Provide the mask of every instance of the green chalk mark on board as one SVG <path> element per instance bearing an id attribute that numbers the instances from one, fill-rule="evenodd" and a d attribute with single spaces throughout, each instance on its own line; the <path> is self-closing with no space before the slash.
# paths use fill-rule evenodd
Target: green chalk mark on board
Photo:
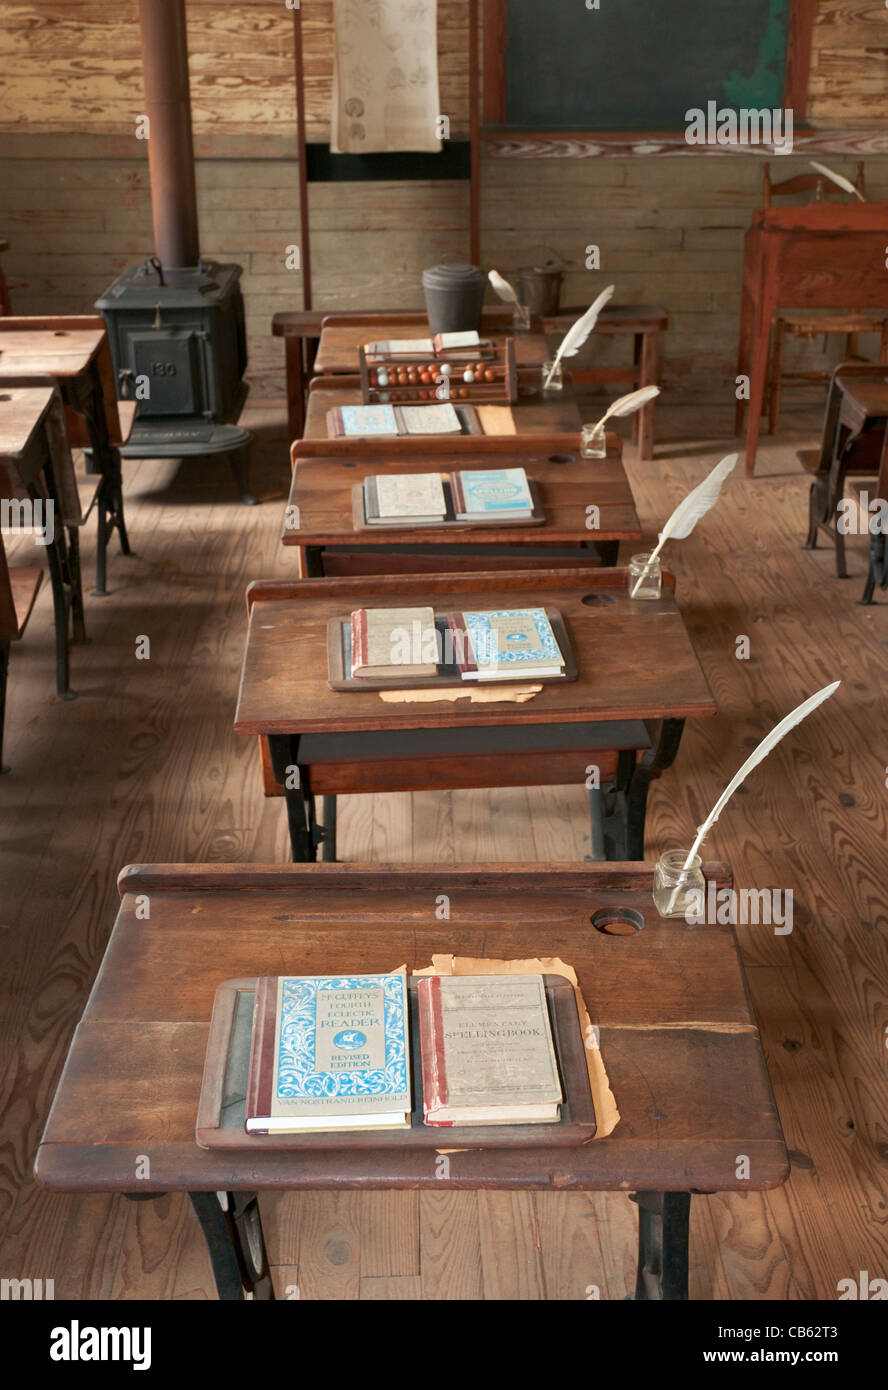
<path id="1" fill-rule="evenodd" d="M 747 75 L 734 69 L 724 81 L 724 99 L 729 106 L 745 107 L 752 103 L 761 101 L 762 91 L 777 90 L 782 98 L 783 78 L 787 46 L 788 12 L 789 0 L 773 0 L 767 25 L 763 34 L 753 69 Z M 779 106 L 783 103 L 775 97 L 775 104 Z"/>

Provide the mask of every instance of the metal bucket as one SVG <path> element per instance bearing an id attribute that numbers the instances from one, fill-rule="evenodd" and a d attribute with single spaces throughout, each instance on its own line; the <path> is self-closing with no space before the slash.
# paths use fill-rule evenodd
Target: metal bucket
<path id="1" fill-rule="evenodd" d="M 423 270 L 422 281 L 431 336 L 441 333 L 480 330 L 483 304 L 488 279 L 480 268 L 470 265 L 451 265 L 443 264 Z"/>
<path id="2" fill-rule="evenodd" d="M 559 310 L 560 292 L 563 279 L 563 270 L 556 267 L 522 267 L 517 273 L 519 292 L 522 301 L 529 309 L 533 315 L 542 317 L 556 314 Z"/>

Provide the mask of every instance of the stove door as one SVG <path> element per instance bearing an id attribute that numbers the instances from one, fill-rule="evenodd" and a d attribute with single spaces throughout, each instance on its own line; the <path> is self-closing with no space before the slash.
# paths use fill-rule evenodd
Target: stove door
<path id="1" fill-rule="evenodd" d="M 143 331 L 129 330 L 127 335 L 131 368 L 135 378 L 147 378 L 149 396 L 140 399 L 139 415 L 201 415 L 208 409 L 202 346 L 202 340 L 206 335 L 202 330 L 162 328 Z"/>

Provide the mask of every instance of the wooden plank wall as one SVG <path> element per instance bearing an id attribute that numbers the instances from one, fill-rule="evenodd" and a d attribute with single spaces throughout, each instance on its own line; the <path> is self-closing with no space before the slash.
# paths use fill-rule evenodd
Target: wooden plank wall
<path id="1" fill-rule="evenodd" d="M 151 253 L 152 239 L 145 144 L 135 138 L 135 122 L 143 107 L 136 0 L 32 0 L 4 5 L 0 17 L 0 232 L 12 245 L 3 262 L 18 312 L 84 312 L 124 266 Z M 732 394 L 743 232 L 759 199 L 760 162 L 755 156 L 719 159 L 691 155 L 679 158 L 484 160 L 483 256 L 505 273 L 554 251 L 571 263 L 562 302 L 586 303 L 611 279 L 621 300 L 662 303 L 673 325 L 664 343 L 663 383 L 673 394 L 726 403 Z M 282 351 L 269 332 L 272 312 L 301 304 L 300 276 L 285 267 L 286 248 L 299 240 L 291 12 L 278 0 L 187 0 L 203 255 L 243 265 L 253 392 L 274 398 L 283 394 Z M 460 182 L 421 181 L 311 186 L 314 297 L 317 307 L 419 306 L 422 266 L 467 254 L 468 188 Z M 822 0 L 815 29 L 811 114 L 820 126 L 878 126 L 888 120 L 888 12 L 874 0 Z M 438 0 L 442 105 L 457 140 L 467 137 L 467 0 Z M 303 0 L 308 138 L 326 140 L 330 97 L 332 0 Z M 888 158 L 867 160 L 870 196 L 888 196 Z M 834 342 L 827 353 L 793 346 L 786 368 L 817 357 L 823 365 L 841 350 Z M 586 246 L 601 247 L 601 275 L 584 270 Z M 616 360 L 625 344 L 595 344 L 598 361 Z M 808 167 L 793 157 L 780 162 L 788 175 Z M 834 167 L 853 175 L 853 161 L 829 158 Z"/>

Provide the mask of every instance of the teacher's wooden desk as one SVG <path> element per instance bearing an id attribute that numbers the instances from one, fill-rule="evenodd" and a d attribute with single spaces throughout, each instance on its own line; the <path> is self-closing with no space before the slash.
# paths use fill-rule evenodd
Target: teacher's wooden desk
<path id="1" fill-rule="evenodd" d="M 690 1194 L 768 1189 L 786 1180 L 788 1160 L 733 928 L 660 919 L 651 899 L 653 865 L 434 865 L 395 870 L 372 866 L 132 866 L 120 874 L 121 908 L 83 1018 L 77 1028 L 36 1159 L 36 1180 L 51 1191 L 158 1196 L 169 1191 L 188 1191 L 207 1240 L 220 1299 L 273 1298 L 257 1195 L 262 1191 L 367 1189 L 594 1191 L 632 1194 L 640 1209 L 635 1299 L 687 1299 Z M 441 1176 L 435 1148 L 360 1148 L 360 1135 L 336 1136 L 337 1148 L 285 1151 L 258 1142 L 255 1151 L 201 1150 L 193 1137 L 214 992 L 225 978 L 423 968 L 439 953 L 518 959 L 558 955 L 576 970 L 619 1113 L 615 1129 L 579 1147 L 471 1150 L 449 1155 L 449 1175 Z M 732 884 L 724 865 L 707 865 L 707 878 L 722 888 Z M 450 921 L 435 919 L 442 892 L 450 898 Z M 591 1271 L 577 1270 L 577 1298 L 583 1298 Z M 602 1293 L 618 1300 L 627 1292 L 620 1286 Z M 738 1154 L 749 1159 L 741 1177 Z"/>
<path id="2" fill-rule="evenodd" d="M 375 792 L 570 784 L 589 788 L 593 859 L 642 860 L 649 780 L 672 765 L 686 718 L 713 716 L 717 709 L 667 580 L 659 600 L 630 600 L 625 569 L 599 569 L 333 578 L 253 583 L 246 591 L 250 620 L 235 721 L 235 732 L 265 737 L 276 782 L 284 789 L 293 861 L 309 861 L 322 844 L 325 858 L 335 858 L 335 796 Z M 373 690 L 337 691 L 328 686 L 327 624 L 361 607 L 387 608 L 429 604 L 438 611 L 507 609 L 546 606 L 561 612 L 579 679 L 548 682 L 525 704 L 502 698 L 388 702 Z M 315 823 L 314 795 L 323 796 L 323 825 Z"/>
<path id="3" fill-rule="evenodd" d="M 772 316 L 777 308 L 845 308 L 853 310 L 888 307 L 888 271 L 885 264 L 888 245 L 888 202 L 849 204 L 822 202 L 800 207 L 758 209 L 745 236 L 739 345 L 737 375 L 749 377 L 749 410 L 746 428 L 746 477 L 754 474 L 762 410 L 764 406 Z M 747 402 L 740 397 L 736 405 L 735 428 L 741 434 Z"/>

